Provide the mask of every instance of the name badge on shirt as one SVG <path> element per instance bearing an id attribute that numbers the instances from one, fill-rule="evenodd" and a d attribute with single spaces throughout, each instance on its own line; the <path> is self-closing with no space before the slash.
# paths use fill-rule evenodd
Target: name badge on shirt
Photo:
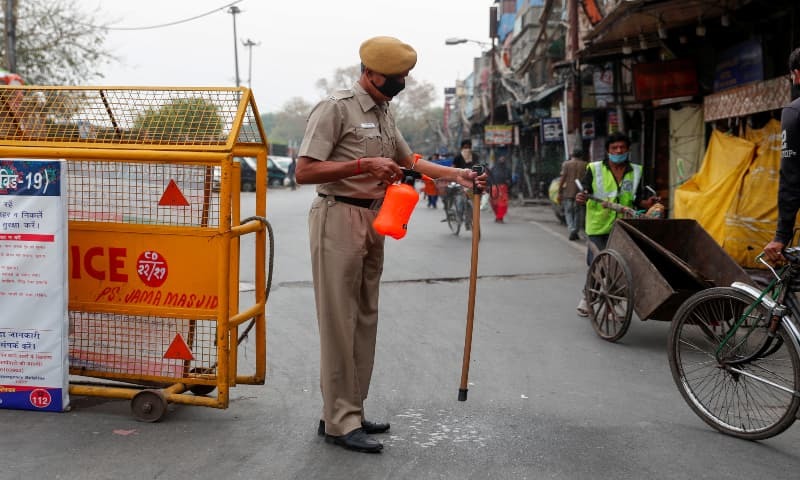
<path id="1" fill-rule="evenodd" d="M 367 123 L 361 123 L 360 127 L 363 128 L 376 128 L 376 126 L 374 123 L 370 122 L 365 122 Z"/>

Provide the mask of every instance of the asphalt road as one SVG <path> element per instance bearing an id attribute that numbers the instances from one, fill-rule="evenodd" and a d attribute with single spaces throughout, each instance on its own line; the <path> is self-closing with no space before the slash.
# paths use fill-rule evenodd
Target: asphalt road
<path id="1" fill-rule="evenodd" d="M 164 421 L 150 424 L 133 420 L 127 401 L 76 397 L 70 412 L 55 414 L 0 410 L 5 427 L 0 439 L 0 479 L 60 478 L 67 479 L 317 479 L 600 479 L 793 478 L 800 469 L 800 427 L 795 426 L 776 438 L 751 443 L 716 433 L 692 413 L 679 394 L 670 375 L 665 346 L 669 323 L 635 321 L 627 335 L 616 345 L 597 338 L 587 321 L 574 313 L 585 272 L 584 245 L 566 240 L 566 233 L 547 206 L 512 207 L 505 225 L 492 223 L 490 211 L 483 214 L 468 401 L 457 401 L 464 341 L 471 240 L 468 235 L 451 236 L 440 211 L 418 206 L 404 240 L 387 240 L 376 365 L 366 412 L 371 419 L 392 422 L 390 433 L 379 436 L 386 448 L 378 456 L 351 452 L 325 443 L 315 432 L 321 406 L 318 383 L 318 348 L 305 219 L 314 190 L 306 185 L 296 191 L 277 189 L 268 192 L 268 217 L 275 231 L 275 274 L 268 304 L 268 377 L 264 386 L 236 386 L 228 410 L 171 405 Z M 242 304 L 248 297 L 250 246 L 245 240 L 242 247 Z M 252 366 L 254 352 L 249 342 L 240 347 L 240 361 L 245 371 Z M 254 194 L 245 194 L 246 205 Z"/>

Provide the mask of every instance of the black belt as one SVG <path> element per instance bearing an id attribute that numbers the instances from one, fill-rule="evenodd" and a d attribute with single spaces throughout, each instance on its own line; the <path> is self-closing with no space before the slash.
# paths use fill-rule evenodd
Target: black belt
<path id="1" fill-rule="evenodd" d="M 382 203 L 382 199 L 364 199 L 333 195 L 318 193 L 318 196 L 324 198 L 331 198 L 338 202 L 340 202 L 352 205 L 363 208 L 373 209 L 377 209 Z"/>

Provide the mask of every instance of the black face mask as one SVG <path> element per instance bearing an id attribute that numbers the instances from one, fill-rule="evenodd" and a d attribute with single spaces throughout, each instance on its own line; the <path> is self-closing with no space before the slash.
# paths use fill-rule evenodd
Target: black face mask
<path id="1" fill-rule="evenodd" d="M 394 76 L 384 76 L 385 80 L 384 84 L 381 86 L 377 86 L 373 81 L 372 83 L 379 92 L 385 96 L 389 98 L 396 96 L 399 92 L 403 90 L 405 86 L 405 80 L 402 78 Z"/>

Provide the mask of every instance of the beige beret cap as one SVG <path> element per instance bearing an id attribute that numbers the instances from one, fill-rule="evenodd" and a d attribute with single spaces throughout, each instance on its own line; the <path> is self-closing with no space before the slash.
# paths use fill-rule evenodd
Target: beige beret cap
<path id="1" fill-rule="evenodd" d="M 417 59 L 416 51 L 410 46 L 393 37 L 383 36 L 379 36 L 368 39 L 362 43 L 359 52 L 361 60 L 365 67 L 373 71 L 386 75 L 395 75 L 403 73 L 411 69 L 415 66 Z"/>

